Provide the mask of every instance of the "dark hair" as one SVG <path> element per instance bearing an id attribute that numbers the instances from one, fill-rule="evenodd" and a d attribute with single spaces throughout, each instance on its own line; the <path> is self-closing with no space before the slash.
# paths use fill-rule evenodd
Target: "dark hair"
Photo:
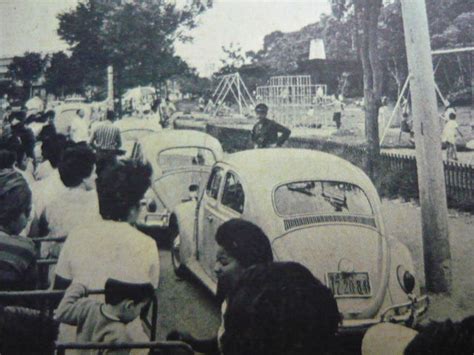
<path id="1" fill-rule="evenodd" d="M 255 110 L 256 111 L 261 111 L 268 112 L 268 107 L 267 105 L 263 103 L 260 103 L 256 105 Z"/>
<path id="2" fill-rule="evenodd" d="M 25 122 L 26 116 L 26 112 L 22 111 L 18 111 L 16 112 L 12 112 L 12 114 L 8 117 L 8 121 L 10 124 L 16 119 L 20 121 L 20 124 Z"/>
<path id="3" fill-rule="evenodd" d="M 300 264 L 293 262 L 279 262 L 277 263 L 255 265 L 245 271 L 233 292 L 229 295 L 227 309 L 224 315 L 225 332 L 222 338 L 222 346 L 223 354 L 228 355 L 244 354 L 248 355 L 267 354 L 278 355 L 307 354 L 323 354 L 332 348 L 337 329 L 341 319 L 337 304 L 330 290 L 312 275 L 310 271 Z"/>
<path id="4" fill-rule="evenodd" d="M 449 115 L 449 119 L 451 120 L 455 120 L 456 118 L 456 114 L 453 112 L 452 111 Z"/>
<path id="5" fill-rule="evenodd" d="M 132 300 L 136 304 L 146 300 L 150 300 L 154 297 L 155 291 L 151 283 L 130 283 L 108 278 L 105 284 L 105 303 L 112 305 L 116 305 L 125 300 Z"/>
<path id="6" fill-rule="evenodd" d="M 107 166 L 99 175 L 97 182 L 97 188 L 100 213 L 103 218 L 107 220 L 125 221 L 133 207 L 137 206 L 150 185 L 151 169 L 150 165 L 145 165 L 137 161 L 124 161 L 113 165 Z"/>
<path id="7" fill-rule="evenodd" d="M 43 142 L 41 147 L 42 153 L 43 158 L 48 160 L 53 168 L 57 168 L 61 160 L 64 149 L 66 145 L 67 140 L 64 135 L 58 134 L 58 135 L 47 137 Z"/>
<path id="8" fill-rule="evenodd" d="M 418 333 L 414 339 L 409 343 L 404 352 L 405 355 L 425 355 L 464 354 L 474 354 L 474 316 L 471 316 L 459 322 L 455 323 L 450 320 L 442 322 L 432 322 Z"/>
<path id="9" fill-rule="evenodd" d="M 260 228 L 252 223 L 241 219 L 231 219 L 220 226 L 217 231 L 215 238 L 217 243 L 222 247 L 245 268 L 258 263 L 267 263 L 273 261 L 273 256 L 271 246 L 268 238 Z"/>
<path id="10" fill-rule="evenodd" d="M 48 124 L 44 126 L 43 126 L 37 138 L 38 141 L 43 141 L 47 139 L 56 135 L 56 129 L 54 125 L 52 124 Z"/>
<path id="11" fill-rule="evenodd" d="M 78 143 L 76 144 L 72 144 L 65 149 L 61 160 L 58 166 L 60 177 L 66 187 L 76 187 L 80 185 L 84 179 L 90 176 L 93 170 L 95 162 L 95 155 L 91 148 L 89 148 L 85 143 Z"/>
<path id="12" fill-rule="evenodd" d="M 26 153 L 25 148 L 22 143 L 20 139 L 17 135 L 12 135 L 7 139 L 1 142 L 0 143 L 0 149 L 5 150 L 11 152 L 15 158 L 15 163 L 16 161 L 19 165 L 23 160 L 24 158 Z"/>
<path id="13" fill-rule="evenodd" d="M 25 179 L 21 175 L 21 174 L 11 169 L 7 170 L 0 171 L 0 226 L 7 226 L 12 222 L 18 220 L 22 213 L 25 213 L 27 217 L 31 207 L 32 199 L 32 193 Z"/>
<path id="14" fill-rule="evenodd" d="M 0 148 L 0 169 L 12 169 L 14 164 L 15 164 L 16 158 L 16 154 L 13 152 L 9 150 Z"/>
<path id="15" fill-rule="evenodd" d="M 106 119 L 110 121 L 114 121 L 114 112 L 111 110 L 107 110 L 106 115 Z"/>
<path id="16" fill-rule="evenodd" d="M 18 354 L 33 355 L 53 354 L 55 343 L 58 333 L 59 323 L 37 310 L 20 307 L 6 307 L 0 306 L 0 353 L 4 355 L 14 355 Z"/>

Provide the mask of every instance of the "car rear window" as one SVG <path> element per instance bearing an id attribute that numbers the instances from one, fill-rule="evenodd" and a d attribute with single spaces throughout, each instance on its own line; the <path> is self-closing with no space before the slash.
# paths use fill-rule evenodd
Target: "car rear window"
<path id="1" fill-rule="evenodd" d="M 210 149 L 201 147 L 182 147 L 178 148 L 172 148 L 161 151 L 158 155 L 158 165 L 164 170 L 171 170 L 184 167 L 197 166 L 212 166 L 216 160 L 214 153 Z"/>
<path id="2" fill-rule="evenodd" d="M 353 184 L 335 181 L 300 181 L 285 184 L 278 187 L 274 192 L 274 202 L 277 213 L 284 216 L 306 215 L 337 214 L 363 215 L 372 216 L 373 211 L 367 196 L 361 188 Z"/>

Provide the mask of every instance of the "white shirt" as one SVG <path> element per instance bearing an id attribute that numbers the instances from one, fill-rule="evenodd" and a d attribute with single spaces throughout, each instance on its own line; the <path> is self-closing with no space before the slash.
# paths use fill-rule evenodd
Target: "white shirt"
<path id="1" fill-rule="evenodd" d="M 41 216 L 45 208 L 51 201 L 56 199 L 58 195 L 62 193 L 67 190 L 67 189 L 62 182 L 59 175 L 59 171 L 57 169 L 53 169 L 50 174 L 46 177 L 38 181 L 34 182 L 31 186 L 34 204 L 35 204 L 37 216 Z"/>
<path id="2" fill-rule="evenodd" d="M 46 178 L 51 174 L 52 174 L 55 169 L 51 166 L 51 163 L 47 160 L 45 161 L 44 161 L 40 164 L 38 166 L 34 173 L 34 176 L 37 181 L 42 180 Z"/>
<path id="3" fill-rule="evenodd" d="M 42 112 L 44 109 L 44 103 L 42 99 L 36 96 L 30 99 L 25 103 L 25 107 L 26 107 L 28 111 L 37 112 Z"/>
<path id="4" fill-rule="evenodd" d="M 155 288 L 158 286 L 160 269 L 158 249 L 154 240 L 128 224 L 123 222 L 101 220 L 90 224 L 82 224 L 70 233 L 61 251 L 55 272 L 58 276 L 84 284 L 88 289 L 103 289 L 108 278 L 114 278 L 125 282 L 140 283 L 150 282 Z"/>
<path id="5" fill-rule="evenodd" d="M 456 120 L 449 120 L 444 127 L 442 135 L 442 142 L 446 142 L 448 143 L 455 144 L 456 142 L 456 131 L 458 127 Z"/>
<path id="6" fill-rule="evenodd" d="M 48 223 L 50 237 L 59 237 L 68 236 L 72 229 L 79 225 L 84 224 L 100 219 L 97 194 L 95 190 L 87 191 L 79 187 L 73 188 L 69 188 L 65 187 L 62 191 L 55 196 L 45 207 L 44 213 Z"/>
<path id="7" fill-rule="evenodd" d="M 138 283 L 150 282 L 155 288 L 158 286 L 160 269 L 158 249 L 154 240 L 124 222 L 99 220 L 93 223 L 83 223 L 70 233 L 61 251 L 55 271 L 56 275 L 84 285 L 89 289 L 104 289 L 106 280 L 111 277 L 125 282 Z M 133 337 L 142 341 L 149 341 L 142 327 L 141 321 L 137 318 L 127 326 L 132 328 Z M 65 342 L 74 341 L 75 328 L 61 323 L 58 341 Z M 103 296 L 89 296 L 98 299 L 103 301 Z M 135 351 L 131 354 L 143 354 Z"/>
<path id="8" fill-rule="evenodd" d="M 82 119 L 79 117 L 75 117 L 72 121 L 70 135 L 72 140 L 77 143 L 80 142 L 88 142 L 89 138 L 88 129 L 88 123 L 84 120 L 86 119 Z"/>

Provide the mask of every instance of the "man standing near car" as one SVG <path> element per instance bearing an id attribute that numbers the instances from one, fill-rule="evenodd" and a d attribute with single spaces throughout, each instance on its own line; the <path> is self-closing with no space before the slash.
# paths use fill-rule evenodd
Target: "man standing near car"
<path id="1" fill-rule="evenodd" d="M 262 103 L 261 103 L 256 106 L 255 111 L 259 121 L 253 126 L 251 137 L 254 144 L 254 148 L 261 148 L 278 147 L 282 146 L 289 137 L 291 133 L 291 130 L 281 125 L 274 121 L 267 118 L 268 106 Z"/>
<path id="2" fill-rule="evenodd" d="M 96 151 L 97 161 L 97 169 L 99 173 L 106 165 L 113 164 L 116 160 L 117 155 L 119 155 L 122 143 L 120 129 L 113 124 L 114 118 L 114 112 L 109 110 L 106 112 L 106 120 L 102 123 L 95 126 L 90 138 L 89 143 Z"/>

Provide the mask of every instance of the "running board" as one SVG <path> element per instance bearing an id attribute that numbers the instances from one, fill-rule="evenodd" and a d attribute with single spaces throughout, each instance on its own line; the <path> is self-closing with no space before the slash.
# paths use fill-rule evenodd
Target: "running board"
<path id="1" fill-rule="evenodd" d="M 217 286 L 216 284 L 209 276 L 204 270 L 197 260 L 193 259 L 190 259 L 185 265 L 186 267 L 198 280 L 200 282 L 209 290 L 215 295 L 216 295 L 217 290 Z"/>

